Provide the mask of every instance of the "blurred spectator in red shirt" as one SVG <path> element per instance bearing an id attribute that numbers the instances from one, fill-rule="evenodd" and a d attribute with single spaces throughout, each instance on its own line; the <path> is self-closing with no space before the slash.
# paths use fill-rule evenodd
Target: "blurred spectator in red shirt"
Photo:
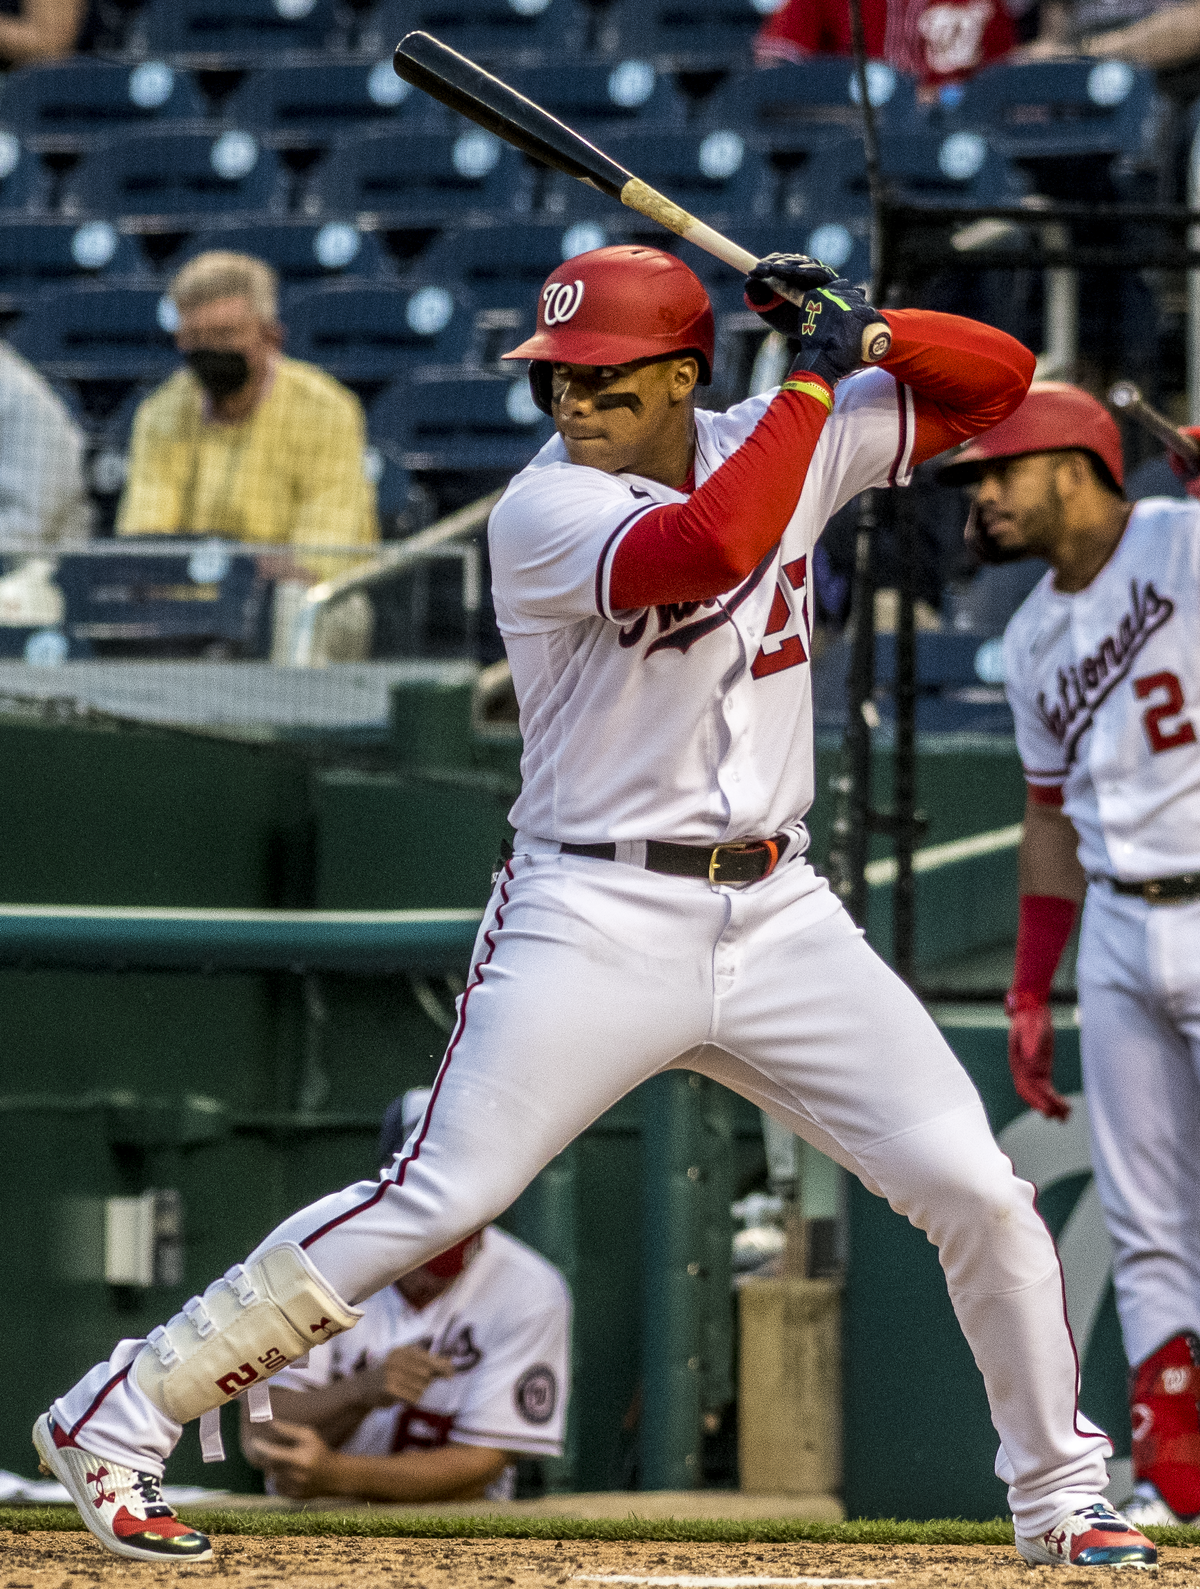
<path id="1" fill-rule="evenodd" d="M 861 0 L 866 55 L 917 77 L 927 91 L 965 79 L 986 65 L 1007 55 L 1017 42 L 1013 22 L 1002 0 Z M 755 40 L 755 56 L 760 65 L 800 60 L 813 55 L 852 55 L 848 0 L 787 0 L 771 15 Z"/>

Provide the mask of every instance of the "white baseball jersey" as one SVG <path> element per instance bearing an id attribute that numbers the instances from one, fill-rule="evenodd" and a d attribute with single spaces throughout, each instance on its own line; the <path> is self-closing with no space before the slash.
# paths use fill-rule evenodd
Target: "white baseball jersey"
<path id="1" fill-rule="evenodd" d="M 288 1391 L 318 1388 L 383 1361 L 396 1346 L 417 1346 L 455 1361 L 454 1376 L 433 1381 L 416 1407 L 405 1404 L 372 1410 L 340 1449 L 358 1455 L 383 1455 L 413 1448 L 435 1448 L 451 1442 L 538 1456 L 561 1455 L 569 1387 L 570 1295 L 562 1275 L 548 1261 L 503 1231 L 488 1226 L 478 1255 L 444 1293 L 421 1310 L 410 1305 L 395 1286 L 387 1286 L 363 1302 L 364 1317 L 349 1331 L 310 1351 L 306 1368 L 291 1364 L 272 1381 Z"/>
<path id="2" fill-rule="evenodd" d="M 1136 504 L 1115 554 L 1086 589 L 1070 595 L 1056 591 L 1049 571 L 1010 621 L 1003 640 L 1006 687 L 1014 715 L 1018 747 L 1029 783 L 1061 792 L 1064 810 L 1079 834 L 1079 858 L 1086 872 L 1133 882 L 1200 870 L 1200 746 L 1195 722 L 1200 701 L 1200 506 L 1167 499 L 1145 499 Z"/>
<path id="3" fill-rule="evenodd" d="M 489 540 L 496 614 L 512 669 L 524 742 L 522 790 L 509 818 L 522 837 L 576 843 L 664 840 L 700 845 L 770 835 L 802 819 L 813 799 L 809 568 L 811 549 L 829 517 L 866 486 L 907 482 L 915 433 L 912 393 L 883 371 L 866 371 L 840 382 L 795 511 L 779 545 L 738 588 L 717 599 L 614 613 L 608 590 L 614 555 L 623 538 L 644 514 L 659 505 L 687 501 L 681 492 L 635 475 L 611 475 L 569 462 L 562 439 L 555 436 L 511 483 L 491 517 Z M 775 393 L 766 393 L 722 413 L 697 412 L 696 487 L 745 441 Z"/>

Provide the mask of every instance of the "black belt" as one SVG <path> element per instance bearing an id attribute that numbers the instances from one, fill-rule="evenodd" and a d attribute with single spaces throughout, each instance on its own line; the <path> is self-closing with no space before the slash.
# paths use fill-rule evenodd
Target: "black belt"
<path id="1" fill-rule="evenodd" d="M 711 884 L 737 884 L 758 881 L 771 874 L 790 841 L 791 835 L 780 833 L 768 839 L 733 842 L 710 847 L 702 847 L 647 840 L 644 868 L 660 874 L 707 879 Z M 562 854 L 616 861 L 616 843 L 576 844 L 562 843 L 559 848 Z"/>
<path id="2" fill-rule="evenodd" d="M 1101 874 L 1089 878 L 1089 881 L 1107 881 L 1117 894 L 1141 897 L 1149 904 L 1167 904 L 1200 898 L 1200 873 L 1191 873 L 1139 882 L 1125 882 Z"/>

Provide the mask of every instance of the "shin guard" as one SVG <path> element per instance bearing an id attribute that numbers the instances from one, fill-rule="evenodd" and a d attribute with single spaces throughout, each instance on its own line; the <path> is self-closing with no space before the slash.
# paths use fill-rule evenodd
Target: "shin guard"
<path id="1" fill-rule="evenodd" d="M 1175 1514 L 1185 1520 L 1200 1514 L 1200 1339 L 1190 1331 L 1171 1338 L 1131 1374 L 1131 1406 L 1133 1471 L 1135 1480 L 1152 1484 Z"/>
<path id="2" fill-rule="evenodd" d="M 198 1417 L 259 1384 L 313 1347 L 354 1326 L 362 1312 L 347 1305 L 332 1289 L 296 1243 L 282 1243 L 266 1250 L 253 1264 L 236 1265 L 166 1324 L 152 1331 L 133 1365 L 138 1386 L 165 1415 L 182 1424 Z"/>

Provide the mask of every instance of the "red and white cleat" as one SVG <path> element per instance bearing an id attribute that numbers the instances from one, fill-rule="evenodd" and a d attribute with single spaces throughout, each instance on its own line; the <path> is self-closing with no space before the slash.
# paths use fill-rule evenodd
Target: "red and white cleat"
<path id="1" fill-rule="evenodd" d="M 1016 1549 L 1029 1565 L 1067 1566 L 1154 1569 L 1158 1565 L 1155 1545 L 1107 1503 L 1101 1501 L 1067 1515 L 1049 1530 L 1035 1538 L 1016 1537 Z"/>
<path id="2" fill-rule="evenodd" d="M 119 1556 L 142 1561 L 205 1562 L 213 1559 L 209 1538 L 179 1522 L 174 1510 L 161 1499 L 160 1480 L 153 1474 L 137 1471 L 88 1453 L 55 1425 L 50 1414 L 43 1414 L 33 1428 L 33 1442 L 41 1460 L 42 1472 L 53 1475 L 65 1486 L 88 1528 L 106 1549 Z"/>

